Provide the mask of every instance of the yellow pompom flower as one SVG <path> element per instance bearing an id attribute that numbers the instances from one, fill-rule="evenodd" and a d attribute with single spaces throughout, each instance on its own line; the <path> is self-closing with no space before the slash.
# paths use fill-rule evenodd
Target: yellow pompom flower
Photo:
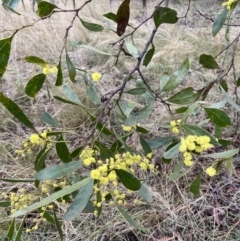
<path id="1" fill-rule="evenodd" d="M 100 177 L 101 176 L 99 170 L 95 169 L 97 170 L 92 170 L 90 175 L 92 179 L 98 180 Z"/>
<path id="2" fill-rule="evenodd" d="M 206 173 L 211 177 L 215 175 L 216 175 L 216 169 L 213 168 L 213 167 L 209 167 L 206 169 Z"/>
<path id="3" fill-rule="evenodd" d="M 190 167 L 191 166 L 193 165 L 193 161 L 189 160 L 190 159 L 185 159 L 184 162 L 185 165 Z"/>
<path id="4" fill-rule="evenodd" d="M 94 72 L 94 74 L 93 72 L 91 76 L 93 81 L 96 82 L 100 81 L 101 77 L 102 79 L 102 74 L 98 72 Z"/>
<path id="5" fill-rule="evenodd" d="M 40 136 L 39 138 L 38 134 L 31 134 L 30 138 L 29 139 L 32 144 L 39 145 L 40 143 Z"/>
<path id="6" fill-rule="evenodd" d="M 50 74 L 50 69 L 48 65 L 44 67 L 43 70 L 43 74 L 47 75 Z"/>
<path id="7" fill-rule="evenodd" d="M 235 2 L 239 0 L 229 0 L 226 2 L 222 3 L 222 6 L 228 8 L 226 9 L 231 10 L 231 5 Z"/>
<path id="8" fill-rule="evenodd" d="M 132 126 L 128 126 L 122 125 L 123 130 L 127 132 L 130 132 L 132 130 Z"/>
<path id="9" fill-rule="evenodd" d="M 50 68 L 50 73 L 53 73 L 54 74 L 58 72 L 58 68 L 56 66 L 52 66 L 54 67 Z"/>

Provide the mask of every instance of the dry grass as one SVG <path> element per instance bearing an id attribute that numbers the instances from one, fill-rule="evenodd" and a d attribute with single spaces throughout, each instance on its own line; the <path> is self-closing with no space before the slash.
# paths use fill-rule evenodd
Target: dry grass
<path id="1" fill-rule="evenodd" d="M 62 227 L 65 241 L 152 241 L 165 236 L 174 237 L 173 240 L 186 241 L 196 240 L 237 241 L 240 234 L 233 237 L 240 228 L 239 218 L 240 214 L 240 162 L 235 160 L 235 170 L 231 178 L 223 171 L 218 177 L 211 179 L 203 179 L 201 188 L 202 196 L 195 200 L 189 193 L 188 189 L 198 170 L 176 182 L 169 182 L 168 175 L 172 172 L 173 164 L 168 165 L 160 163 L 161 170 L 158 175 L 143 174 L 147 179 L 146 183 L 150 186 L 154 199 L 152 204 L 131 205 L 135 197 L 128 197 L 129 204 L 126 208 L 138 223 L 149 229 L 145 233 L 132 229 L 115 209 L 109 206 L 104 207 L 101 218 L 97 220 L 90 214 L 84 213 L 72 222 L 64 222 Z M 34 100 L 27 97 L 24 91 L 24 87 L 29 79 L 41 71 L 41 69 L 25 62 L 24 57 L 31 55 L 39 56 L 50 63 L 57 64 L 65 33 L 73 14 L 60 13 L 51 17 L 19 32 L 14 39 L 8 68 L 0 84 L 0 90 L 17 103 L 32 119 L 38 130 L 46 127 L 40 121 L 41 112 L 47 111 L 55 118 L 60 121 L 64 128 L 73 128 L 81 136 L 80 140 L 69 136 L 72 145 L 78 145 L 91 128 L 85 112 L 80 108 L 62 104 L 48 97 L 45 88 L 40 92 Z M 192 86 L 196 89 L 200 89 L 216 77 L 216 72 L 207 70 L 199 69 L 198 59 L 200 54 L 208 53 L 214 56 L 227 46 L 223 30 L 215 39 L 211 35 L 211 22 L 201 17 L 195 10 L 199 10 L 211 17 L 215 18 L 221 7 L 218 1 L 194 1 L 186 23 L 182 18 L 178 25 L 164 25 L 159 29 L 154 41 L 156 52 L 150 65 L 142 71 L 153 88 L 158 88 L 160 76 L 165 72 L 173 73 L 181 64 L 186 57 L 190 57 L 191 63 L 191 70 L 183 85 Z M 105 27 L 104 33 L 89 33 L 77 20 L 69 34 L 68 49 L 70 57 L 77 68 L 102 72 L 108 70 L 112 66 L 114 59 L 78 47 L 77 43 L 88 44 L 105 52 L 117 53 L 117 46 L 111 48 L 109 44 L 118 40 L 115 34 L 107 30 L 107 26 L 115 30 L 115 24 L 103 18 L 102 14 L 111 11 L 116 12 L 119 2 L 113 2 L 111 10 L 107 0 L 102 0 L 101 4 L 93 1 L 80 12 L 83 19 L 99 23 Z M 25 159 L 16 159 L 14 152 L 29 135 L 29 131 L 12 117 L 4 108 L 0 107 L 1 114 L 0 125 L 0 178 L 31 178 L 33 171 L 33 156 Z M 122 57 L 117 65 L 110 69 L 96 86 L 101 96 L 120 84 L 134 63 L 129 57 Z M 33 22 L 37 17 L 32 11 L 30 6 L 26 5 L 26 11 L 19 7 L 18 12 L 23 12 L 25 16 L 17 16 L 0 9 L 0 28 L 6 30 L 15 29 Z M 151 136 L 159 136 L 168 135 L 166 128 L 170 118 L 161 104 L 156 104 L 151 120 L 142 125 L 151 131 Z M 86 90 L 83 86 L 85 76 L 79 75 L 77 84 L 72 84 L 67 77 L 66 65 L 64 68 L 64 82 L 73 88 L 81 100 L 86 99 L 87 107 L 92 108 L 92 103 L 87 99 Z M 150 15 L 154 5 L 159 1 L 154 0 L 145 13 L 141 8 L 141 4 L 136 1 L 132 3 L 133 12 L 130 23 L 136 26 L 146 17 Z M 58 240 L 56 229 L 51 228 L 24 236 L 22 240 Z M 138 49 L 142 49 L 153 25 L 151 21 L 141 27 L 135 36 L 134 42 Z M 0 223 L 0 239 L 4 237 L 9 224 L 6 211 L 1 208 Z M 206 100 L 209 104 L 223 100 L 220 92 L 216 88 Z M 8 192 L 23 185 L 0 182 L 0 192 Z M 62 96 L 62 88 L 51 86 L 56 81 L 50 77 L 49 81 L 51 94 Z M 183 16 L 186 10 L 186 2 L 181 5 L 177 4 L 170 6 L 178 10 L 179 16 Z M 10 35 L 11 31 L 0 32 L 1 39 Z M 197 122 L 205 116 L 201 115 L 193 117 L 193 122 Z M 66 207 L 62 205 L 59 209 L 59 217 L 61 217 Z M 232 41 L 237 30 L 235 27 L 229 35 Z M 240 55 L 237 51 L 236 66 L 240 63 Z M 228 79 L 230 91 L 232 81 L 230 73 Z M 224 54 L 218 58 L 219 64 L 225 58 Z M 119 126 L 118 120 L 114 120 L 113 125 Z M 79 6 L 85 1 L 79 0 L 76 2 Z M 156 159 L 160 158 L 161 152 L 157 152 Z M 57 161 L 54 156 L 50 162 L 54 163 Z M 31 189 L 33 184 L 28 184 L 27 188 Z M 129 84 L 134 87 L 134 82 Z M 142 107 L 142 102 L 137 104 Z"/>

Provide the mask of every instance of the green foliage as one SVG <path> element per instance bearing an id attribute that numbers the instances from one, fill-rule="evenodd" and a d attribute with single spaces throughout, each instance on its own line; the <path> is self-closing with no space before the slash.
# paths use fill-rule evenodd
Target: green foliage
<path id="1" fill-rule="evenodd" d="M 9 37 L 11 38 L 8 38 L 0 40 L 0 54 L 1 58 L 0 59 L 0 78 L 2 77 L 7 67 L 10 54 L 11 46 L 11 44 L 13 37 Z"/>
<path id="2" fill-rule="evenodd" d="M 51 14 L 53 10 L 53 9 L 58 8 L 57 6 L 53 4 L 46 1 L 40 1 L 38 4 L 37 15 L 38 13 L 39 17 L 44 18 L 49 17 Z"/>
<path id="3" fill-rule="evenodd" d="M 40 74 L 35 76 L 31 79 L 29 81 L 25 88 L 25 92 L 29 97 L 33 97 L 33 99 L 42 87 L 44 83 L 46 76 L 46 75 L 42 73 Z"/>
<path id="4" fill-rule="evenodd" d="M 92 23 L 87 22 L 80 18 L 79 18 L 83 26 L 90 31 L 97 32 L 101 32 L 104 28 L 100 25 Z"/>

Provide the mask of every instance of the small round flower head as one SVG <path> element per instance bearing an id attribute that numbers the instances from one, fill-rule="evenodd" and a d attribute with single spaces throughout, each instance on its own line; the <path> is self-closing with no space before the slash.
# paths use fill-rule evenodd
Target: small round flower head
<path id="1" fill-rule="evenodd" d="M 43 74 L 47 75 L 50 74 L 50 69 L 48 65 L 44 67 L 43 70 Z"/>
<path id="2" fill-rule="evenodd" d="M 58 72 L 58 68 L 56 66 L 52 66 L 54 67 L 50 68 L 50 73 L 53 73 L 54 74 Z"/>
<path id="3" fill-rule="evenodd" d="M 91 74 L 92 80 L 95 82 L 101 81 L 99 80 L 102 78 L 102 74 L 98 72 L 95 72 Z"/>
<path id="4" fill-rule="evenodd" d="M 170 128 L 173 133 L 178 134 L 180 132 L 179 129 L 179 125 L 181 121 L 182 120 L 176 120 L 178 121 L 172 120 L 170 123 Z"/>
<path id="5" fill-rule="evenodd" d="M 52 66 L 48 64 L 45 64 L 43 67 L 43 74 L 48 75 L 49 74 L 53 74 L 58 72 L 58 68 L 56 66 Z"/>
<path id="6" fill-rule="evenodd" d="M 40 143 L 40 138 L 38 134 L 31 134 L 30 138 L 29 139 L 32 144 L 39 145 Z"/>
<path id="7" fill-rule="evenodd" d="M 226 2 L 222 3 L 222 6 L 226 7 L 228 10 L 231 10 L 231 5 L 235 2 L 239 0 L 229 0 Z"/>
<path id="8" fill-rule="evenodd" d="M 132 126 L 128 126 L 122 125 L 123 130 L 127 132 L 130 132 L 132 130 Z"/>
<path id="9" fill-rule="evenodd" d="M 206 170 L 207 175 L 209 175 L 211 177 L 216 175 L 216 169 L 215 169 L 212 167 L 208 167 Z"/>

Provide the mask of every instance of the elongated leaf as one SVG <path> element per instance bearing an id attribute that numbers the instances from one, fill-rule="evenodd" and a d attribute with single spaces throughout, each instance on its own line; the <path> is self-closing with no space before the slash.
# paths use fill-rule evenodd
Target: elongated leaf
<path id="1" fill-rule="evenodd" d="M 0 201 L 0 207 L 7 207 L 11 206 L 11 202 L 9 201 Z"/>
<path id="2" fill-rule="evenodd" d="M 63 85 L 63 90 L 64 94 L 71 102 L 76 103 L 76 104 L 84 107 L 84 106 L 81 101 L 80 101 L 76 95 L 70 87 L 66 85 Z"/>
<path id="3" fill-rule="evenodd" d="M 67 146 L 65 141 L 64 140 L 62 135 L 61 134 L 56 143 L 56 151 L 58 156 L 62 162 L 66 163 L 71 162 L 72 158 L 70 157 L 70 153 Z"/>
<path id="4" fill-rule="evenodd" d="M 129 6 L 130 0 L 124 0 L 120 6 L 119 7 L 116 15 L 117 23 L 117 32 L 118 36 L 120 36 L 124 33 L 129 21 L 130 13 L 130 8 Z"/>
<path id="5" fill-rule="evenodd" d="M 221 79 L 219 82 L 220 86 L 226 91 L 224 92 L 228 92 L 228 88 L 227 81 L 225 79 Z"/>
<path id="6" fill-rule="evenodd" d="M 124 170 L 120 169 L 115 169 L 115 171 L 118 177 L 122 183 L 126 188 L 130 190 L 135 191 L 139 190 L 141 187 L 141 182 L 134 176 L 130 173 Z"/>
<path id="7" fill-rule="evenodd" d="M 0 60 L 0 78 L 2 77 L 7 67 L 10 54 L 12 38 L 14 37 L 9 37 L 11 38 L 8 38 L 0 40 L 0 57 L 1 55 Z"/>
<path id="8" fill-rule="evenodd" d="M 164 86 L 163 88 L 162 86 L 162 91 L 171 91 L 175 89 L 184 79 L 187 75 L 189 71 L 190 65 L 190 63 L 189 58 L 186 58 L 178 70 L 175 72 L 173 74 Z M 167 80 L 167 75 L 166 78 Z"/>
<path id="9" fill-rule="evenodd" d="M 169 98 L 168 97 L 167 101 L 172 103 L 179 104 L 183 105 L 192 103 L 193 102 L 199 97 L 199 94 L 197 92 L 196 93 L 192 87 L 188 87 L 175 94 Z"/>
<path id="10" fill-rule="evenodd" d="M 61 65 L 61 60 L 60 60 L 57 67 L 58 68 L 57 77 L 56 81 L 55 86 L 61 86 L 63 82 L 63 77 Z"/>
<path id="11" fill-rule="evenodd" d="M 144 58 L 143 62 L 143 66 L 145 66 L 145 67 L 150 63 L 155 51 L 155 47 L 152 43 L 152 48 L 148 50 Z"/>
<path id="12" fill-rule="evenodd" d="M 236 86 L 239 87 L 240 85 L 240 78 L 238 78 L 236 82 Z"/>
<path id="13" fill-rule="evenodd" d="M 24 58 L 26 59 L 25 60 L 30 63 L 37 64 L 41 66 L 43 66 L 47 64 L 44 60 L 36 56 L 28 56 Z"/>
<path id="14" fill-rule="evenodd" d="M 84 19 L 79 18 L 83 26 L 90 31 L 96 32 L 100 32 L 104 29 L 101 25 L 93 23 L 88 22 L 83 20 Z"/>
<path id="15" fill-rule="evenodd" d="M 136 127 L 136 131 L 139 133 L 146 134 L 150 132 L 146 129 L 138 125 Z"/>
<path id="16" fill-rule="evenodd" d="M 141 184 L 141 188 L 139 189 L 139 193 L 142 198 L 147 202 L 150 203 L 152 203 L 153 199 L 153 198 L 150 192 L 149 191 L 148 187 L 142 183 Z"/>
<path id="17" fill-rule="evenodd" d="M 66 61 L 69 74 L 70 79 L 72 82 L 76 82 L 75 80 L 76 74 L 76 70 L 70 58 L 69 57 L 69 56 L 66 52 Z"/>
<path id="18" fill-rule="evenodd" d="M 111 12 L 109 12 L 109 13 L 102 15 L 108 19 L 113 20 L 111 21 L 117 22 L 117 18 L 116 14 L 115 14 Z"/>
<path id="19" fill-rule="evenodd" d="M 219 139 L 218 140 L 219 144 L 225 147 L 231 145 L 232 143 L 233 142 L 229 140 Z"/>
<path id="20" fill-rule="evenodd" d="M 93 87 L 89 86 L 87 88 L 87 93 L 91 100 L 91 102 L 92 100 L 94 104 L 98 105 L 102 104 L 102 103 L 98 95 L 94 89 Z"/>
<path id="21" fill-rule="evenodd" d="M 101 143 L 97 141 L 94 142 L 95 144 L 98 148 L 100 152 L 100 155 L 102 159 L 105 159 L 113 157 L 113 153 Z"/>
<path id="22" fill-rule="evenodd" d="M 125 92 L 132 95 L 140 95 L 145 93 L 146 91 L 146 89 L 144 88 L 133 88 L 135 89 L 131 89 Z"/>
<path id="23" fill-rule="evenodd" d="M 41 181 L 54 179 L 63 177 L 68 175 L 75 171 L 80 167 L 82 166 L 82 162 L 78 161 L 74 161 L 67 163 L 63 163 L 50 167 L 43 169 L 35 175 L 35 177 L 36 179 Z"/>
<path id="24" fill-rule="evenodd" d="M 218 137 L 218 142 L 221 144 L 219 141 L 219 138 L 222 138 L 222 128 L 217 125 L 215 125 L 215 130 L 214 134 L 217 139 Z"/>
<path id="25" fill-rule="evenodd" d="M 179 114 L 184 113 L 188 110 L 188 107 L 179 107 L 181 108 L 177 108 L 175 111 L 175 113 Z"/>
<path id="26" fill-rule="evenodd" d="M 164 73 L 160 78 L 160 90 L 161 92 L 166 84 L 167 84 L 171 77 L 170 76 L 168 73 Z"/>
<path id="27" fill-rule="evenodd" d="M 20 0 L 3 0 L 2 3 L 3 7 L 6 6 L 6 5 L 14 10 L 16 10 L 16 9 L 19 4 Z"/>
<path id="28" fill-rule="evenodd" d="M 185 175 L 190 171 L 192 167 L 188 168 L 186 171 L 182 172 L 181 171 L 184 164 L 182 160 L 181 162 L 177 163 L 174 168 L 174 172 L 169 176 L 169 180 L 171 181 L 175 181 L 179 179 Z"/>
<path id="29" fill-rule="evenodd" d="M 54 193 L 38 202 L 35 203 L 23 209 L 19 210 L 10 216 L 14 218 L 15 217 L 21 216 L 27 213 L 44 206 L 58 199 L 81 188 L 86 185 L 92 180 L 91 177 L 88 177 L 72 185 Z"/>
<path id="30" fill-rule="evenodd" d="M 173 141 L 174 137 L 157 137 L 146 141 L 152 150 L 156 149 L 160 149 L 168 145 Z"/>
<path id="31" fill-rule="evenodd" d="M 139 57 L 139 53 L 135 46 L 129 43 L 126 43 L 126 47 L 128 51 L 133 57 L 137 59 Z"/>
<path id="32" fill-rule="evenodd" d="M 37 15 L 38 13 L 39 17 L 44 18 L 51 15 L 52 12 L 54 8 L 58 8 L 57 6 L 51 3 L 44 1 L 40 1 L 38 4 Z"/>
<path id="33" fill-rule="evenodd" d="M 224 162 L 224 164 L 228 172 L 229 176 L 232 176 L 232 174 L 234 167 L 233 162 L 233 158 L 227 158 Z"/>
<path id="34" fill-rule="evenodd" d="M 158 6 L 155 10 L 153 14 L 153 19 L 156 27 L 158 28 L 161 24 L 166 23 L 170 24 L 174 24 L 178 21 L 177 12 L 174 10 L 167 7 L 164 7 Z"/>
<path id="35" fill-rule="evenodd" d="M 203 157 L 207 157 L 215 159 L 227 159 L 234 156 L 235 155 L 239 152 L 239 148 L 235 149 L 234 149 L 218 153 L 215 153 L 202 155 Z"/>
<path id="36" fill-rule="evenodd" d="M 133 102 L 129 102 L 125 100 L 120 100 L 122 101 L 118 101 L 120 102 L 115 104 L 117 104 L 115 108 L 115 110 L 119 118 L 124 121 L 130 114 L 137 105 L 137 104 Z"/>
<path id="37" fill-rule="evenodd" d="M 37 172 L 43 169 L 44 167 L 45 169 L 45 160 L 48 154 L 51 149 L 47 149 L 45 148 L 41 150 L 38 154 L 35 160 L 35 169 Z"/>
<path id="38" fill-rule="evenodd" d="M 42 87 L 44 83 L 46 76 L 46 75 L 42 73 L 40 74 L 39 74 L 35 76 L 30 80 L 29 81 L 26 86 L 25 89 L 25 93 L 29 96 L 34 98 L 39 91 Z"/>
<path id="39" fill-rule="evenodd" d="M 104 55 L 112 56 L 112 54 L 111 53 L 107 53 L 99 50 L 91 46 L 82 44 L 78 47 L 88 49 L 90 50 L 98 53 Z"/>
<path id="40" fill-rule="evenodd" d="M 14 239 L 13 238 L 15 226 L 15 218 L 14 218 L 11 223 L 8 230 L 7 236 L 9 239 L 10 240 Z"/>
<path id="41" fill-rule="evenodd" d="M 240 106 L 234 102 L 232 98 L 226 93 L 224 89 L 220 86 L 222 92 L 224 96 L 228 103 L 234 107 L 237 111 L 240 111 Z"/>
<path id="42" fill-rule="evenodd" d="M 227 17 L 228 12 L 227 8 L 224 8 L 223 11 L 222 11 L 214 22 L 213 24 L 212 31 L 213 36 L 215 37 L 217 34 L 221 29 L 224 24 L 225 21 Z"/>
<path id="43" fill-rule="evenodd" d="M 141 145 L 146 155 L 147 154 L 152 152 L 152 151 L 151 147 L 150 147 L 145 139 L 141 136 L 139 136 Z"/>
<path id="44" fill-rule="evenodd" d="M 200 188 L 201 174 L 198 174 L 196 178 L 192 183 L 189 189 L 191 193 L 192 192 L 194 196 L 195 198 L 196 196 L 196 198 L 200 196 Z"/>
<path id="45" fill-rule="evenodd" d="M 88 184 L 81 188 L 79 192 L 65 214 L 64 213 L 63 219 L 67 221 L 71 221 L 72 220 L 80 214 L 84 209 L 86 207 L 93 192 L 93 190 L 94 180 L 91 180 Z"/>
<path id="46" fill-rule="evenodd" d="M 78 157 L 83 149 L 83 147 L 81 146 L 77 148 L 73 151 L 72 152 L 70 155 L 71 158 L 75 158 Z"/>
<path id="47" fill-rule="evenodd" d="M 227 114 L 223 111 L 218 109 L 210 108 L 204 108 L 208 116 L 212 122 L 218 126 L 223 127 L 227 127 L 225 126 L 231 125 L 231 120 Z"/>
<path id="48" fill-rule="evenodd" d="M 46 218 L 47 221 L 52 224 L 55 225 L 55 221 L 53 217 L 49 214 L 50 213 L 45 210 L 43 213 L 43 218 Z M 41 208 L 38 208 L 38 211 L 39 213 L 42 212 Z"/>
<path id="49" fill-rule="evenodd" d="M 207 136 L 211 139 L 210 143 L 217 146 L 220 144 L 217 141 L 210 133 L 203 129 L 199 127 L 192 125 L 183 124 L 181 127 L 185 130 L 187 134 L 191 135 L 202 136 L 206 135 Z"/>
<path id="50" fill-rule="evenodd" d="M 16 237 L 15 237 L 14 241 L 20 241 L 21 240 L 22 230 L 25 224 L 26 215 L 25 215 L 21 222 L 19 227 L 17 231 Z"/>
<path id="51" fill-rule="evenodd" d="M 150 104 L 146 106 L 142 109 L 131 116 L 127 119 L 125 120 L 123 124 L 126 126 L 132 126 L 138 123 L 139 122 L 144 120 L 147 119 L 152 112 L 153 108 L 154 102 L 151 102 Z"/>
<path id="52" fill-rule="evenodd" d="M 0 103 L 4 105 L 7 110 L 13 114 L 15 118 L 16 118 L 22 123 L 26 126 L 31 129 L 35 132 L 37 132 L 33 125 L 30 121 L 17 104 L 12 101 L 12 100 L 5 96 L 4 95 L 1 91 L 0 93 Z"/>
<path id="53" fill-rule="evenodd" d="M 61 227 L 61 223 L 60 223 L 56 214 L 55 209 L 53 209 L 54 219 L 56 228 L 57 228 L 58 233 L 60 237 L 60 240 L 63 241 L 63 232 Z"/>
<path id="54" fill-rule="evenodd" d="M 54 98 L 61 102 L 74 105 L 81 106 L 83 106 L 78 104 L 77 104 L 73 102 L 62 98 L 58 96 L 54 96 Z"/>
<path id="55" fill-rule="evenodd" d="M 194 103 L 190 106 L 188 108 L 185 112 L 180 122 L 180 125 L 184 123 L 188 117 L 188 116 L 192 114 L 195 109 L 198 105 L 200 103 L 196 102 Z"/>
<path id="56" fill-rule="evenodd" d="M 58 127 L 60 124 L 52 118 L 48 112 L 43 112 L 41 116 L 41 121 L 43 121 L 43 122 L 52 126 L 54 126 Z"/>
<path id="57" fill-rule="evenodd" d="M 179 152 L 179 147 L 181 144 L 180 142 L 176 142 L 175 145 L 174 145 L 164 153 L 164 158 L 167 159 L 171 159 L 177 156 L 178 156 Z"/>
<path id="58" fill-rule="evenodd" d="M 155 97 L 151 89 L 146 85 L 142 79 L 137 79 L 136 83 L 136 87 L 139 88 L 145 88 L 146 90 L 146 92 L 142 95 L 140 96 L 144 98 L 145 98 L 147 102 L 151 102 L 155 100 Z"/>
<path id="59" fill-rule="evenodd" d="M 205 87 L 197 91 L 198 94 L 200 94 L 201 100 L 205 100 L 209 92 L 214 85 L 215 81 L 210 82 L 206 87 Z"/>
<path id="60" fill-rule="evenodd" d="M 214 56 L 204 54 L 203 53 L 200 57 L 199 63 L 203 65 L 204 68 L 211 69 L 220 69 L 219 65 L 217 63 L 213 57 Z"/>
<path id="61" fill-rule="evenodd" d="M 118 205 L 116 204 L 117 207 L 119 211 L 128 223 L 135 228 L 141 230 L 147 230 L 147 229 L 138 224 L 135 220 L 133 220 L 131 216 Z"/>

